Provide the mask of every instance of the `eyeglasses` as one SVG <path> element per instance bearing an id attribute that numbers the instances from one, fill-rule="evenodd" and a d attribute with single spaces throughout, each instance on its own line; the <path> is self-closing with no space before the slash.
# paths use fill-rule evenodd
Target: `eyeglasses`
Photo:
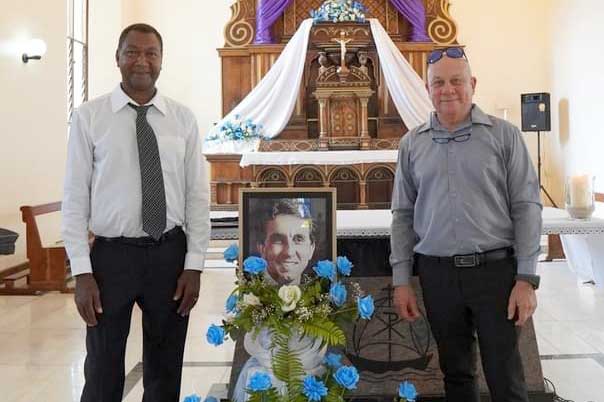
<path id="1" fill-rule="evenodd" d="M 439 49 L 433 50 L 429 55 L 427 61 L 428 64 L 433 64 L 437 62 L 445 55 L 450 58 L 458 59 L 464 57 L 467 61 L 467 57 L 462 47 L 448 47 L 450 48 Z"/>
<path id="2" fill-rule="evenodd" d="M 448 144 L 450 141 L 459 142 L 459 143 L 468 141 L 471 137 L 471 133 L 467 133 L 449 137 L 433 137 L 432 140 L 434 143 L 441 144 Z"/>

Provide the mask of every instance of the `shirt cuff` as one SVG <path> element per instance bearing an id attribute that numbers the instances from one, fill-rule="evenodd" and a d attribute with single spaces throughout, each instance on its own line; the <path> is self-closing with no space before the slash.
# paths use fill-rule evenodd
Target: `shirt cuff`
<path id="1" fill-rule="evenodd" d="M 184 269 L 187 270 L 203 271 L 205 260 L 205 254 L 190 253 L 186 253 L 185 260 Z"/>
<path id="2" fill-rule="evenodd" d="M 91 261 L 89 256 L 82 257 L 76 257 L 70 259 L 70 268 L 72 276 L 75 276 L 88 273 L 92 273 Z"/>
<path id="3" fill-rule="evenodd" d="M 517 259 L 517 273 L 524 275 L 535 275 L 536 273 L 537 264 L 538 256 L 530 258 Z"/>
<path id="4" fill-rule="evenodd" d="M 399 263 L 392 267 L 393 277 L 392 283 L 394 287 L 406 285 L 409 285 L 412 268 L 410 264 L 403 263 Z"/>

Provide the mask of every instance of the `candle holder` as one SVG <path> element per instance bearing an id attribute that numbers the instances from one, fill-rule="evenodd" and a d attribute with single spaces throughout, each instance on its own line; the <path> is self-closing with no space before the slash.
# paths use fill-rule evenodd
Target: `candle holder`
<path id="1" fill-rule="evenodd" d="M 586 174 L 585 175 L 581 175 L 566 177 L 565 186 L 565 207 L 572 219 L 589 219 L 593 213 L 595 209 L 594 176 Z"/>

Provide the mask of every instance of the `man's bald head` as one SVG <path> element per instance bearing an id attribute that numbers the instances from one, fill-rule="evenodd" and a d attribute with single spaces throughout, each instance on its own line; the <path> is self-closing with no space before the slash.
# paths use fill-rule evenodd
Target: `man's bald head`
<path id="1" fill-rule="evenodd" d="M 434 63 L 428 65 L 428 77 L 427 88 L 433 105 L 435 109 L 440 123 L 446 128 L 451 131 L 468 118 L 471 111 L 472 103 L 472 98 L 475 90 L 476 80 L 472 75 L 470 66 L 468 62 L 465 58 L 451 58 L 444 54 L 442 58 Z"/>

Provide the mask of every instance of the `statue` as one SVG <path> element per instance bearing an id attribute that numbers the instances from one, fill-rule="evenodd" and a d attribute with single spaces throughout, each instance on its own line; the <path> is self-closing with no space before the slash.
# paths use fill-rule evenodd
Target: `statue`
<path id="1" fill-rule="evenodd" d="M 346 65 L 345 58 L 347 50 L 345 45 L 353 40 L 351 39 L 345 39 L 346 35 L 345 31 L 341 30 L 340 33 L 340 38 L 338 39 L 335 38 L 331 40 L 340 44 L 340 54 L 341 52 L 340 61 L 340 67 L 338 67 L 337 72 L 341 82 L 345 82 L 347 77 L 350 73 L 350 71 Z"/>

